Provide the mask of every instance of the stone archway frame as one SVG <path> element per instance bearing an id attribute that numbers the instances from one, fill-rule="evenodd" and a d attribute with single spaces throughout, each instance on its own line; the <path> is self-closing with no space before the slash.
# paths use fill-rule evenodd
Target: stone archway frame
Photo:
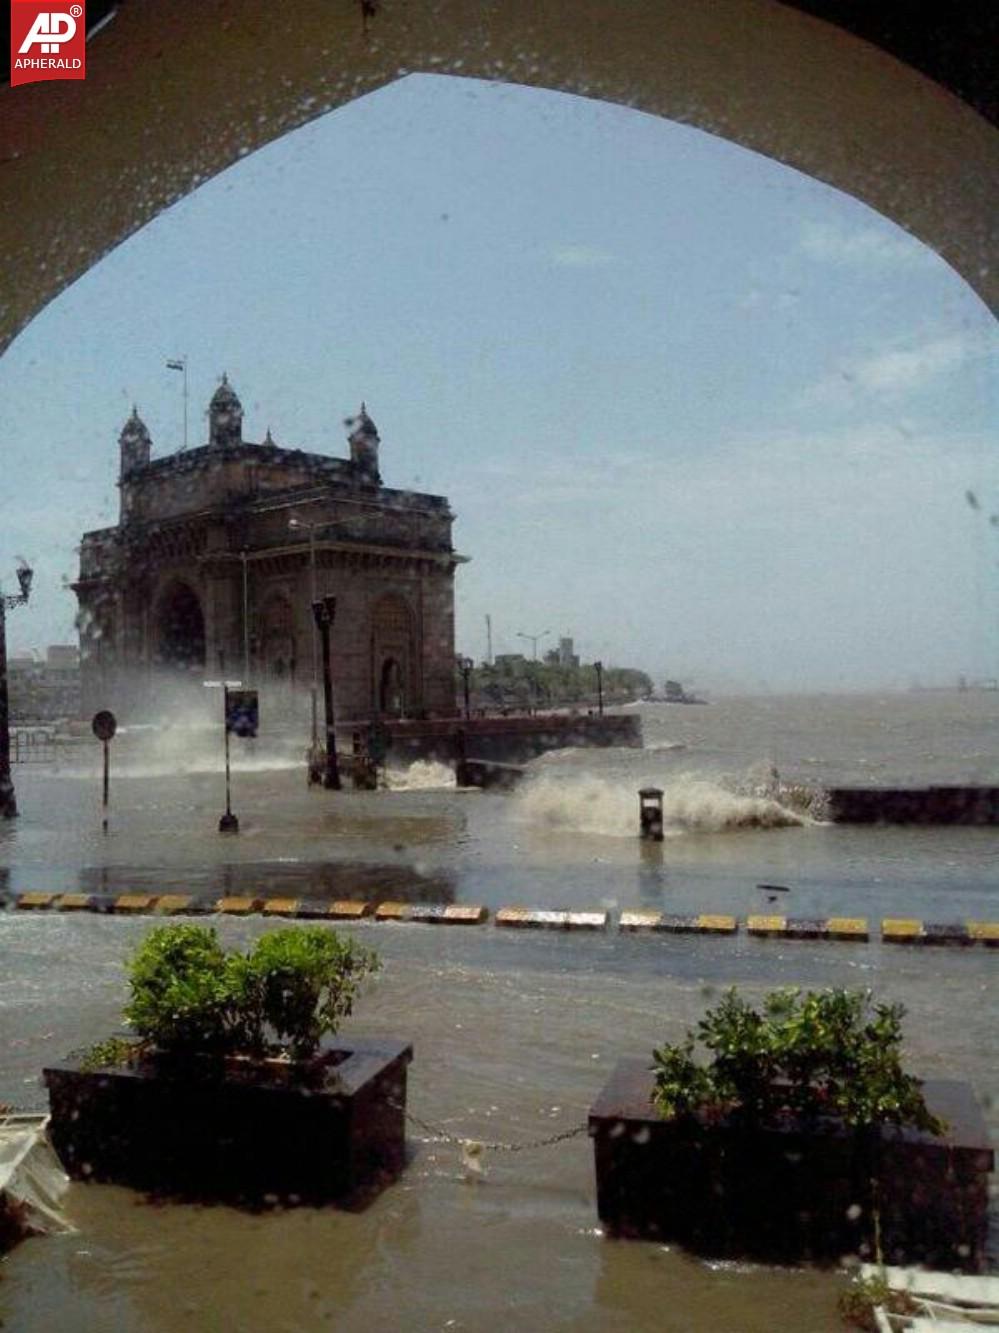
<path id="1" fill-rule="evenodd" d="M 273 644 L 283 642 L 288 650 L 284 655 L 285 667 L 282 683 L 292 688 L 296 682 L 298 661 L 298 647 L 293 598 L 284 588 L 275 588 L 268 592 L 261 606 L 258 621 L 258 650 L 260 667 L 264 675 L 278 679 L 273 669 L 271 648 Z M 274 614 L 280 608 L 282 624 L 276 625 Z"/>
<path id="2" fill-rule="evenodd" d="M 161 656 L 164 634 L 163 617 L 170 599 L 182 590 L 189 594 L 196 606 L 201 624 L 201 637 L 202 651 L 200 663 L 190 663 L 187 669 L 192 671 L 197 664 L 204 674 L 208 659 L 208 625 L 203 598 L 192 580 L 182 574 L 172 573 L 163 577 L 157 587 L 151 602 L 152 609 L 150 642 L 148 648 L 150 665 L 158 668 L 171 665 Z"/>
<path id="3" fill-rule="evenodd" d="M 401 686 L 403 715 L 409 715 L 422 709 L 422 693 L 418 659 L 418 645 L 416 641 L 414 610 L 406 597 L 397 591 L 385 591 L 372 602 L 370 614 L 370 706 L 372 715 L 377 716 L 382 712 L 382 696 L 387 666 L 391 661 L 396 664 Z"/>
<path id="4" fill-rule="evenodd" d="M 995 310 L 999 302 L 999 266 L 994 261 L 993 219 L 999 215 L 999 130 L 939 85 L 872 45 L 776 0 L 547 0 L 543 7 L 530 0 L 378 0 L 366 26 L 357 0 L 304 0 L 277 8 L 267 0 L 132 0 L 88 46 L 87 79 L 0 90 L 0 147 L 5 199 L 17 202 L 0 213 L 0 236 L 9 293 L 0 307 L 0 350 L 47 302 L 129 234 L 231 163 L 301 124 L 412 72 L 464 75 L 554 89 L 624 104 L 717 134 L 836 186 L 891 218 L 939 253 Z"/>

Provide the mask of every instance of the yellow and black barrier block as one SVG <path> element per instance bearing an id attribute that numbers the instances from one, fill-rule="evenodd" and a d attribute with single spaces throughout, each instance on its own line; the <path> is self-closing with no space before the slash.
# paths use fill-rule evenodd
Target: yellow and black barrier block
<path id="1" fill-rule="evenodd" d="M 535 909 L 523 907 L 500 908 L 495 915 L 495 924 L 500 927 L 587 931 L 606 929 L 609 914 L 605 911 L 580 911 Z"/>
<path id="2" fill-rule="evenodd" d="M 748 935 L 765 937 L 782 936 L 786 933 L 787 917 L 776 915 L 750 915 L 747 919 L 746 927 Z"/>
<path id="3" fill-rule="evenodd" d="M 656 928 L 657 930 L 670 933 L 702 933 L 700 915 L 662 914 L 660 921 Z"/>
<path id="4" fill-rule="evenodd" d="M 384 901 L 377 905 L 374 912 L 375 921 L 403 921 L 408 920 L 411 906 L 408 902 L 392 901 Z"/>
<path id="5" fill-rule="evenodd" d="M 663 928 L 661 924 L 664 919 L 664 913 L 651 909 L 634 909 L 622 911 L 619 918 L 619 931 L 654 931 Z"/>
<path id="6" fill-rule="evenodd" d="M 488 910 L 484 905 L 470 904 L 436 904 L 414 903 L 410 907 L 406 920 L 431 924 L 480 924 L 488 918 Z"/>
<path id="7" fill-rule="evenodd" d="M 999 922 L 973 921 L 966 922 L 969 938 L 974 942 L 982 943 L 987 947 L 999 947 Z"/>
<path id="8" fill-rule="evenodd" d="M 128 915 L 141 914 L 152 912 L 160 899 L 157 895 L 143 894 L 121 894 L 112 899 L 110 909 L 112 913 Z"/>
<path id="9" fill-rule="evenodd" d="M 106 910 L 106 904 L 96 895 L 81 893 L 63 893 L 57 898 L 53 906 L 55 910 L 68 912 L 77 911 L 97 911 Z"/>
<path id="10" fill-rule="evenodd" d="M 51 908 L 59 895 L 49 892 L 27 892 L 19 895 L 16 901 L 16 907 L 21 910 L 46 910 Z"/>
<path id="11" fill-rule="evenodd" d="M 193 895 L 185 894 L 168 894 L 159 896 L 152 910 L 157 914 L 170 915 L 187 914 L 198 910 Z"/>
<path id="12" fill-rule="evenodd" d="M 369 901 L 339 900 L 328 905 L 325 914 L 329 918 L 347 920 L 354 920 L 363 918 L 372 914 L 375 906 Z"/>
<path id="13" fill-rule="evenodd" d="M 479 904 L 451 904 L 446 907 L 442 920 L 445 924 L 472 925 L 484 924 L 488 919 L 489 913 L 487 906 Z"/>
<path id="14" fill-rule="evenodd" d="M 721 914 L 699 914 L 696 919 L 696 929 L 698 933 L 707 934 L 723 934 L 730 935 L 738 932 L 739 926 L 737 919 L 733 915 Z"/>
<path id="15" fill-rule="evenodd" d="M 825 918 L 809 918 L 787 917 L 785 923 L 784 937 L 789 939 L 804 940 L 819 940 L 828 938 L 828 926 Z"/>
<path id="16" fill-rule="evenodd" d="M 961 922 L 951 922 L 949 923 L 924 923 L 924 935 L 925 943 L 929 945 L 948 945 L 965 946 L 970 945 L 972 941 L 965 924 Z"/>
<path id="17" fill-rule="evenodd" d="M 842 941 L 867 942 L 869 938 L 869 927 L 867 918 L 855 917 L 831 917 L 826 919 L 826 938 Z"/>
<path id="18" fill-rule="evenodd" d="M 430 924 L 438 924 L 442 922 L 446 908 L 446 904 L 420 903 L 411 903 L 404 919 L 409 921 Z"/>
<path id="19" fill-rule="evenodd" d="M 299 913 L 300 900 L 291 898 L 278 897 L 264 900 L 261 911 L 264 916 L 281 916 L 294 917 Z"/>
<path id="20" fill-rule="evenodd" d="M 330 901 L 325 899 L 306 898 L 298 900 L 298 905 L 294 915 L 296 919 L 328 919 L 330 912 Z"/>
<path id="21" fill-rule="evenodd" d="M 906 944 L 925 943 L 925 935 L 923 922 L 917 919 L 903 918 L 886 918 L 881 921 L 881 937 L 884 942 Z"/>
<path id="22" fill-rule="evenodd" d="M 215 901 L 215 910 L 221 914 L 245 916 L 260 913 L 263 903 L 263 899 L 244 896 L 224 896 Z"/>

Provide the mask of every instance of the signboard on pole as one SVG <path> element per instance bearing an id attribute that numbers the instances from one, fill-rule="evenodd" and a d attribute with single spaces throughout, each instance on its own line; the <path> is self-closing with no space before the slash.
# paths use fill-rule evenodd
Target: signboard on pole
<path id="1" fill-rule="evenodd" d="M 226 691 L 226 730 L 245 739 L 257 736 L 259 724 L 259 713 L 258 692 L 254 690 L 230 690 Z"/>

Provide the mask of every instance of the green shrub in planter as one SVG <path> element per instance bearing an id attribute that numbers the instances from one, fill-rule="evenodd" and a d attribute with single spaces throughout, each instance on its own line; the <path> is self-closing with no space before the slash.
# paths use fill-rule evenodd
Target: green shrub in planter
<path id="1" fill-rule="evenodd" d="M 939 1136 L 945 1127 L 927 1110 L 918 1082 L 901 1068 L 901 1005 L 873 1004 L 870 993 L 835 990 L 803 993 L 795 988 L 781 988 L 766 997 L 761 1011 L 754 1008 L 731 989 L 682 1042 L 654 1051 L 655 1107 L 666 1120 L 685 1115 L 730 1116 L 749 1124 L 767 1124 L 788 1113 L 807 1118 L 832 1115 L 857 1130 L 884 1124 L 907 1125 Z M 698 1041 L 712 1056 L 707 1064 L 694 1059 Z"/>
<path id="2" fill-rule="evenodd" d="M 268 1029 L 301 1060 L 314 1054 L 324 1036 L 336 1034 L 343 1019 L 350 1015 L 362 979 L 380 966 L 374 952 L 321 927 L 286 928 L 263 935 L 249 955 L 232 961 L 238 982 L 239 1003 L 251 1047 L 264 1048 Z"/>
<path id="3" fill-rule="evenodd" d="M 123 1015 L 143 1041 L 165 1052 L 223 1052 L 239 1045 L 243 1036 L 236 975 L 212 928 L 193 924 L 173 924 L 151 929 L 133 956 L 129 966 L 130 996 Z"/>
<path id="4" fill-rule="evenodd" d="M 264 1054 L 272 1047 L 271 1036 L 302 1060 L 314 1054 L 323 1036 L 334 1034 L 351 1011 L 362 979 L 379 966 L 375 953 L 322 927 L 290 927 L 265 934 L 248 954 L 223 951 L 213 928 L 192 924 L 173 924 L 152 929 L 132 957 L 129 972 L 131 995 L 123 1014 L 143 1043 L 160 1051 L 175 1054 Z"/>

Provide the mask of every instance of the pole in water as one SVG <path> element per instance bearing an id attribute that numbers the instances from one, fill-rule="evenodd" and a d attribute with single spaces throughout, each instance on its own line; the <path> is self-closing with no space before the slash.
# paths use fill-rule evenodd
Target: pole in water
<path id="1" fill-rule="evenodd" d="M 228 685 L 223 685 L 224 711 L 225 780 L 226 784 L 226 811 L 220 819 L 218 828 L 220 833 L 238 833 L 239 825 L 237 817 L 232 813 L 231 804 L 229 721 L 229 698 Z"/>
<path id="2" fill-rule="evenodd" d="M 101 710 L 92 718 L 92 732 L 103 743 L 102 827 L 105 836 L 108 832 L 110 741 L 115 734 L 117 725 L 114 714 L 108 710 Z"/>
<path id="3" fill-rule="evenodd" d="M 663 824 L 663 790 L 656 788 L 644 788 L 639 791 L 640 805 L 640 838 L 660 842 L 664 839 Z"/>
<path id="4" fill-rule="evenodd" d="M 334 702 L 330 650 L 330 632 L 335 619 L 336 597 L 331 594 L 313 602 L 313 615 L 321 640 L 325 712 L 326 748 L 325 769 L 322 782 L 325 789 L 341 790 L 337 759 Z"/>

